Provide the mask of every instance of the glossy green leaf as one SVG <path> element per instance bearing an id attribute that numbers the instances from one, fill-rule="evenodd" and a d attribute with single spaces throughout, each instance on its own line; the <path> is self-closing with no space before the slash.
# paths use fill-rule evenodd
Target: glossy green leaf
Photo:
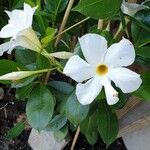
<path id="1" fill-rule="evenodd" d="M 126 93 L 125 95 L 119 88 L 115 88 L 116 90 L 119 94 L 118 93 L 119 100 L 116 104 L 112 105 L 111 104 L 111 108 L 115 110 L 122 109 L 125 105 L 127 101 Z"/>
<path id="2" fill-rule="evenodd" d="M 66 94 L 70 94 L 74 89 L 72 85 L 68 83 L 61 81 L 52 81 L 47 84 L 52 87 L 56 90 L 58 90 L 58 91 L 63 93 Z"/>
<path id="3" fill-rule="evenodd" d="M 35 76 L 28 77 L 24 79 L 17 81 L 11 84 L 11 88 L 21 88 L 26 86 L 33 82 L 37 77 L 39 75 L 33 75 Z"/>
<path id="4" fill-rule="evenodd" d="M 43 47 L 47 47 L 49 43 L 53 40 L 54 36 L 57 31 L 57 29 L 52 28 L 48 27 L 46 30 L 46 36 L 45 37 L 41 39 L 41 41 L 43 45 Z"/>
<path id="5" fill-rule="evenodd" d="M 72 10 L 74 10 L 79 12 L 84 15 L 88 16 L 92 18 L 99 19 L 107 19 L 112 17 L 118 13 L 122 2 L 122 0 L 112 0 L 114 1 L 110 0 L 80 0 L 79 4 Z"/>
<path id="6" fill-rule="evenodd" d="M 142 84 L 138 90 L 133 93 L 134 95 L 138 97 L 144 99 L 142 100 L 150 101 L 150 82 L 149 84 L 150 80 L 150 72 L 146 72 L 141 75 L 142 80 Z"/>
<path id="7" fill-rule="evenodd" d="M 49 12 L 56 14 L 59 13 L 64 10 L 67 5 L 68 1 L 69 0 L 44 0 L 45 4 L 46 4 L 46 8 L 47 8 Z"/>
<path id="8" fill-rule="evenodd" d="M 21 64 L 10 60 L 1 59 L 3 60 L 0 60 L 0 76 L 11 72 L 18 71 L 18 69 L 23 70 L 24 68 Z M 7 84 L 11 83 L 11 81 L 0 81 L 0 82 L 4 84 L 4 83 Z"/>
<path id="9" fill-rule="evenodd" d="M 22 122 L 18 122 L 20 123 L 17 123 L 14 127 L 9 130 L 6 136 L 11 139 L 13 139 L 20 135 L 25 128 L 25 124 Z"/>
<path id="10" fill-rule="evenodd" d="M 56 115 L 50 122 L 46 127 L 45 130 L 50 131 L 57 131 L 61 129 L 66 123 L 67 122 L 67 118 L 64 116 L 60 115 Z"/>
<path id="11" fill-rule="evenodd" d="M 27 65 L 31 64 L 35 62 L 36 58 L 35 52 L 31 51 L 32 50 L 20 49 L 16 49 L 15 52 L 15 57 L 16 61 L 23 64 L 23 65 Z"/>
<path id="12" fill-rule="evenodd" d="M 57 141 L 60 142 L 67 136 L 68 130 L 68 125 L 65 125 L 64 127 L 59 130 L 54 132 L 54 136 Z"/>
<path id="13" fill-rule="evenodd" d="M 34 83 L 32 83 L 28 84 L 28 85 L 18 89 L 16 92 L 16 99 L 20 100 L 24 100 L 28 98 L 29 98 L 31 92 L 34 86 Z"/>
<path id="14" fill-rule="evenodd" d="M 49 90 L 43 85 L 38 85 L 40 86 L 35 87 L 32 92 L 26 106 L 26 111 L 28 120 L 30 125 L 34 128 L 40 131 L 46 127 L 50 121 L 52 117 L 54 109 L 54 102 L 53 97 Z"/>
<path id="15" fill-rule="evenodd" d="M 136 13 L 135 18 L 136 19 L 140 22 L 144 24 L 149 30 L 149 31 L 144 29 L 141 25 L 140 27 L 138 23 L 133 20 L 132 26 L 131 27 L 133 28 L 131 28 L 133 39 L 136 45 L 138 46 L 148 41 L 149 41 L 150 37 L 150 20 L 149 18 L 150 14 L 150 10 L 148 9 L 146 10 L 142 10 Z"/>
<path id="16" fill-rule="evenodd" d="M 80 128 L 81 132 L 86 136 L 86 138 L 91 145 L 94 145 L 97 141 L 98 137 L 97 122 L 97 114 L 95 110 L 92 114 L 88 114 L 88 116 L 86 118 L 82 123 L 81 121 Z"/>
<path id="17" fill-rule="evenodd" d="M 111 107 L 107 105 L 104 101 L 102 101 L 99 106 L 97 113 L 98 129 L 99 132 L 101 137 L 106 144 L 109 145 L 116 139 L 118 132 L 118 122 L 117 117 L 115 113 L 115 112 L 112 111 Z"/>
<path id="18" fill-rule="evenodd" d="M 85 105 L 81 105 L 77 99 L 76 94 L 75 96 L 75 92 L 73 92 L 68 98 L 66 102 L 65 111 L 65 113 L 67 117 L 70 122 L 76 125 L 82 122 L 86 117 L 88 113 L 89 109 L 89 105 L 83 106 Z"/>
<path id="19" fill-rule="evenodd" d="M 150 58 L 150 47 L 146 46 L 148 47 L 141 47 L 136 49 L 136 54 L 143 57 L 148 58 Z"/>
<path id="20" fill-rule="evenodd" d="M 37 57 L 36 62 L 36 67 L 38 70 L 43 69 L 51 68 L 51 65 L 48 59 L 49 58 L 44 57 L 44 56 L 39 54 Z"/>

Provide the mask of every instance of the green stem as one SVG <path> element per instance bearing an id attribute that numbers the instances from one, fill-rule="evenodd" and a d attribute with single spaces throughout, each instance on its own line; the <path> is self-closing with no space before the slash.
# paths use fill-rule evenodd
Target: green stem
<path id="1" fill-rule="evenodd" d="M 84 22 L 88 20 L 89 19 L 91 18 L 89 17 L 86 18 L 75 24 L 66 29 L 54 37 L 53 40 L 57 38 L 59 36 L 70 30 Z"/>

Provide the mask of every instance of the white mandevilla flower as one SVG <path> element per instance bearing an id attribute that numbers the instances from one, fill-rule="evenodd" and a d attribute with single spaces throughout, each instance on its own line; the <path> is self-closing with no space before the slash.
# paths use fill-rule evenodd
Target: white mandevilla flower
<path id="1" fill-rule="evenodd" d="M 11 38 L 10 41 L 7 42 L 1 45 L 0 46 L 0 55 L 1 55 L 6 51 L 8 51 L 8 53 L 12 53 L 11 52 L 15 47 L 20 46 L 29 49 L 39 52 L 40 51 L 42 47 L 41 44 L 38 39 L 36 34 L 32 28 L 32 25 L 33 15 L 37 7 L 31 8 L 31 6 L 27 4 L 24 3 L 24 10 L 13 10 L 12 12 L 8 11 L 5 11 L 9 17 L 9 19 L 8 24 L 1 29 L 0 34 L 0 38 Z"/>
<path id="2" fill-rule="evenodd" d="M 143 9 L 149 8 L 149 7 L 144 5 L 143 3 L 141 4 L 131 3 L 127 2 L 124 0 L 123 1 L 121 8 L 124 14 L 126 14 L 133 17 L 136 13 L 137 12 Z"/>
<path id="3" fill-rule="evenodd" d="M 124 67 L 130 65 L 134 62 L 135 58 L 135 53 L 134 48 L 131 42 L 124 38 L 118 43 L 114 44 L 107 49 L 107 42 L 105 38 L 99 35 L 95 34 L 87 34 L 79 38 L 80 45 L 84 56 L 86 60 L 86 62 L 77 55 L 72 56 L 67 62 L 63 72 L 68 76 L 75 80 L 75 81 L 79 82 L 76 87 L 76 94 L 77 98 L 81 104 L 85 105 L 89 104 L 97 97 L 101 90 L 104 85 L 107 102 L 110 105 L 117 103 L 119 99 L 118 97 L 118 93 L 111 84 L 112 80 L 118 88 L 119 87 L 124 93 L 129 93 L 134 91 L 138 89 L 142 82 L 140 75 Z M 88 80 L 85 84 L 81 82 Z"/>

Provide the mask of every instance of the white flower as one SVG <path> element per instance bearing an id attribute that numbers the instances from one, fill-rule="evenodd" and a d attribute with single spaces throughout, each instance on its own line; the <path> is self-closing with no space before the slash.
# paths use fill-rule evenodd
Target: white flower
<path id="1" fill-rule="evenodd" d="M 15 47 L 19 46 L 36 51 L 40 51 L 42 47 L 33 29 L 32 30 L 32 25 L 33 15 L 37 7 L 31 8 L 31 6 L 27 4 L 24 3 L 24 10 L 13 10 L 12 12 L 8 11 L 5 11 L 9 17 L 9 19 L 8 24 L 1 29 L 0 34 L 0 38 L 11 38 L 9 42 L 3 43 L 5 44 L 0 45 L 0 55 L 1 55 L 6 51 L 8 51 L 8 53 L 12 53 L 11 52 Z"/>
<path id="2" fill-rule="evenodd" d="M 125 93 L 129 93 L 134 91 L 138 89 L 142 82 L 141 78 L 140 80 L 140 75 L 124 67 L 130 65 L 134 62 L 135 58 L 135 53 L 134 48 L 131 42 L 128 40 L 124 38 L 118 43 L 116 43 L 111 46 L 107 49 L 107 42 L 105 38 L 99 35 L 95 34 L 87 34 L 79 38 L 79 40 L 83 54 L 86 60 L 86 62 L 77 55 L 72 56 L 67 62 L 63 72 L 68 76 L 75 80 L 75 81 L 79 82 L 76 87 L 76 94 L 77 98 L 81 104 L 86 105 L 91 103 L 97 96 L 100 92 L 103 86 L 104 86 L 107 102 L 110 106 L 118 102 L 119 98 L 118 97 L 118 93 L 113 87 L 110 82 L 113 81 L 117 87 L 118 87 Z M 85 81 L 88 80 L 86 83 L 80 83 L 84 81 Z"/>
<path id="3" fill-rule="evenodd" d="M 2 76 L 0 76 L 0 80 L 12 80 L 13 81 L 20 80 L 27 77 L 38 74 L 42 73 L 47 72 L 50 70 L 48 69 L 43 69 L 43 70 L 29 71 L 18 71 L 9 73 Z"/>
<path id="4" fill-rule="evenodd" d="M 131 3 L 127 2 L 124 0 L 123 1 L 121 8 L 124 14 L 126 14 L 133 17 L 136 13 L 137 12 L 143 9 L 148 8 L 150 7 L 143 5 L 143 3 L 141 4 Z"/>

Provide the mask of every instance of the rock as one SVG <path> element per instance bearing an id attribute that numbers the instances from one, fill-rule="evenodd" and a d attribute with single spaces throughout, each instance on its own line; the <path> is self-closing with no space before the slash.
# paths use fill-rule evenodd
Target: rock
<path id="1" fill-rule="evenodd" d="M 45 131 L 38 132 L 37 130 L 33 129 L 32 130 L 29 137 L 28 142 L 33 149 L 34 150 L 62 150 L 62 148 L 68 143 L 64 140 L 59 143 L 56 141 L 53 135 L 53 132 L 49 132 Z"/>

